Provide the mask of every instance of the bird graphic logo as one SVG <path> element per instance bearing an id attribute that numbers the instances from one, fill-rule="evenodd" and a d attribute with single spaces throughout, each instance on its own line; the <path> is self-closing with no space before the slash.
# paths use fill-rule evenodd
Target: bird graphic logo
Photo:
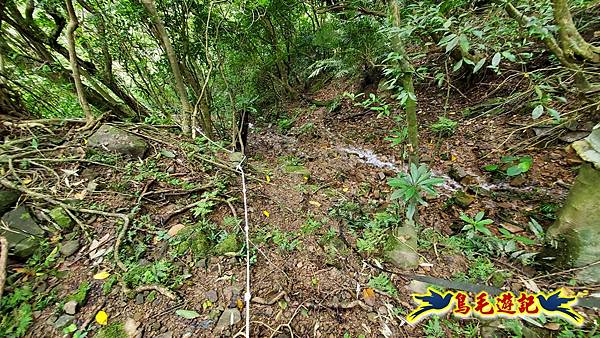
<path id="1" fill-rule="evenodd" d="M 562 290 L 559 290 L 547 295 L 537 294 L 537 299 L 540 305 L 544 311 L 550 314 L 560 316 L 576 325 L 583 325 L 583 317 L 573 310 L 572 307 L 577 301 L 577 297 L 562 297 Z"/>
<path id="2" fill-rule="evenodd" d="M 419 306 L 407 316 L 408 322 L 412 324 L 417 322 L 421 319 L 426 317 L 431 314 L 441 314 L 448 311 L 451 307 L 454 293 L 450 292 L 441 293 L 432 288 L 427 288 L 428 293 L 413 295 L 413 297 L 419 304 Z"/>

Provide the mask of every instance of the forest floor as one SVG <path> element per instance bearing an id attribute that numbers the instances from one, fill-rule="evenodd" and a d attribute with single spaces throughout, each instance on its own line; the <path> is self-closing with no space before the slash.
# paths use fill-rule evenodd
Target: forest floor
<path id="1" fill-rule="evenodd" d="M 502 321 L 431 319 L 414 326 L 403 319 L 415 305 L 410 295 L 422 291 L 424 286 L 398 274 L 386 273 L 376 267 L 376 255 L 360 255 L 355 246 L 361 230 L 356 224 L 373 220 L 376 213 L 394 209 L 387 180 L 407 170 L 402 148 L 384 140 L 399 124 L 391 117 L 377 117 L 377 113 L 343 102 L 337 111 L 293 101 L 283 109 L 294 126 L 256 121 L 250 130 L 247 154 L 248 200 L 252 247 L 252 289 L 251 324 L 253 337 L 343 337 L 490 336 L 494 332 L 514 333 Z M 4 294 L 14 294 L 16 284 L 34 289 L 34 323 L 26 335 L 32 337 L 57 337 L 67 332 L 57 321 L 63 316 L 63 304 L 78 294 L 85 294 L 73 317 L 65 318 L 80 328 L 86 326 L 90 337 L 101 328 L 93 320 L 99 309 L 107 312 L 109 324 L 125 323 L 125 331 L 145 337 L 204 337 L 233 336 L 243 328 L 243 299 L 245 280 L 245 256 L 222 249 L 219 256 L 210 246 L 234 233 L 233 248 L 239 248 L 244 239 L 239 220 L 243 214 L 240 178 L 226 152 L 207 143 L 194 145 L 162 128 L 122 124 L 117 125 L 140 135 L 151 145 L 147 159 L 127 162 L 101 154 L 91 159 L 104 165 L 82 162 L 57 163 L 54 168 L 61 179 L 56 187 L 45 186 L 104 211 L 129 213 L 133 208 L 135 215 L 120 244 L 120 256 L 129 271 L 123 272 L 115 264 L 112 251 L 122 226 L 115 217 L 79 214 L 88 236 L 69 257 L 36 256 L 27 263 L 12 262 L 8 268 L 11 286 Z M 568 143 L 556 139 L 537 144 L 519 143 L 533 139 L 530 114 L 507 113 L 465 116 L 464 111 L 474 103 L 450 98 L 445 112 L 446 95 L 422 88 L 418 91 L 422 163 L 427 163 L 434 175 L 445 179 L 437 197 L 428 197 L 428 206 L 419 208 L 419 222 L 422 230 L 418 249 L 421 263 L 412 273 L 495 285 L 509 290 L 552 290 L 562 285 L 576 291 L 597 289 L 570 283 L 570 275 L 552 274 L 508 258 L 509 253 L 468 258 L 462 242 L 452 242 L 451 238 L 462 234 L 461 212 L 473 216 L 480 211 L 495 222 L 487 227 L 499 238 L 503 227 L 511 234 L 531 239 L 528 245 L 516 243 L 524 252 L 535 252 L 540 248 L 527 224 L 533 216 L 545 229 L 552 221 L 576 175 L 577 158 L 564 150 Z M 515 178 L 482 170 L 482 166 L 500 163 L 509 146 L 520 146 L 519 156 L 531 156 L 533 163 L 529 171 Z M 134 288 L 144 284 L 163 284 L 176 292 L 177 299 L 170 299 L 155 288 L 127 297 L 123 285 Z M 451 135 L 441 136 L 429 128 L 444 113 L 459 124 Z M 49 250 L 84 232 L 76 226 L 69 232 L 55 232 L 46 245 Z M 329 100 L 355 88 L 332 85 L 314 95 L 317 100 Z M 77 143 L 46 155 L 82 154 L 85 144 Z M 540 323 L 548 336 L 564 330 L 564 322 Z M 224 311 L 235 314 L 235 326 L 219 323 Z M 588 318 L 598 318 L 598 312 L 577 307 Z M 402 271 L 380 260 L 387 271 Z M 188 320 L 180 310 L 195 311 Z M 198 156 L 220 163 L 218 167 Z M 102 337 L 112 337 L 105 327 Z M 88 190 L 91 181 L 97 185 Z"/>

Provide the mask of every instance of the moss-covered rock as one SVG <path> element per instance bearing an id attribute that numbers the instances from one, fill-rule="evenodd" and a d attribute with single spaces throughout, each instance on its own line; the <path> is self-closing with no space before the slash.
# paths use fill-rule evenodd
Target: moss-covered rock
<path id="1" fill-rule="evenodd" d="M 68 230 L 72 228 L 73 222 L 73 221 L 62 207 L 56 207 L 49 212 L 49 215 L 53 221 L 57 224 L 63 229 Z"/>
<path id="2" fill-rule="evenodd" d="M 133 158 L 143 158 L 148 146 L 146 142 L 140 137 L 134 135 L 115 127 L 105 124 L 100 127 L 93 135 L 88 138 L 88 146 L 94 148 L 121 154 Z"/>
<path id="3" fill-rule="evenodd" d="M 0 236 L 4 236 L 9 243 L 9 247 L 15 255 L 22 258 L 26 258 L 32 255 L 39 246 L 39 242 L 44 232 L 38 225 L 29 212 L 27 208 L 23 206 L 20 206 L 15 209 L 6 213 L 2 217 L 2 221 L 7 225 L 7 229 L 0 229 Z"/>
<path id="4" fill-rule="evenodd" d="M 218 255 L 223 255 L 226 253 L 232 252 L 236 252 L 240 250 L 240 246 L 237 240 L 237 238 L 235 234 L 229 234 L 226 238 L 221 241 L 215 248 L 215 253 Z"/>
<path id="5" fill-rule="evenodd" d="M 18 192 L 9 190 L 0 190 L 0 215 L 1 215 L 8 211 L 17 201 L 20 195 Z"/>

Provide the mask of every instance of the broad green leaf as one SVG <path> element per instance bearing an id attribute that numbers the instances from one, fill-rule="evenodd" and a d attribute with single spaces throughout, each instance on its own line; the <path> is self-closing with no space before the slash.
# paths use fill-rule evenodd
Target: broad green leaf
<path id="1" fill-rule="evenodd" d="M 455 37 L 451 40 L 450 40 L 446 46 L 446 53 L 448 53 L 454 49 L 457 45 L 459 41 L 459 38 L 457 37 Z"/>
<path id="2" fill-rule="evenodd" d="M 180 309 L 175 312 L 178 316 L 188 319 L 194 319 L 200 316 L 201 315 L 197 312 L 192 310 L 186 310 Z"/>
<path id="3" fill-rule="evenodd" d="M 518 165 L 516 166 L 509 167 L 506 171 L 506 174 L 509 176 L 516 176 L 524 172 L 522 170 Z"/>
<path id="4" fill-rule="evenodd" d="M 487 165 L 483 167 L 484 170 L 490 172 L 495 171 L 499 169 L 499 166 L 495 164 L 490 164 L 492 165 Z"/>
<path id="5" fill-rule="evenodd" d="M 463 60 L 462 59 L 460 60 L 454 64 L 454 65 L 452 69 L 454 73 L 455 72 L 461 68 L 463 63 Z"/>
<path id="6" fill-rule="evenodd" d="M 466 53 L 467 52 L 469 51 L 470 46 L 469 42 L 467 38 L 464 34 L 461 34 L 459 37 L 459 45 L 462 51 Z"/>
<path id="7" fill-rule="evenodd" d="M 557 111 L 551 108 L 547 108 L 547 111 L 548 113 L 554 120 L 559 121 L 560 121 L 560 113 Z"/>
<path id="8" fill-rule="evenodd" d="M 475 219 L 476 222 L 478 222 L 483 219 L 484 215 L 485 215 L 483 211 L 481 211 L 477 213 L 474 219 Z"/>
<path id="9" fill-rule="evenodd" d="M 482 58 L 482 59 L 478 61 L 473 70 L 473 73 L 475 73 L 480 69 L 482 68 L 486 61 L 486 58 Z"/>
<path id="10" fill-rule="evenodd" d="M 544 112 L 544 108 L 542 105 L 538 105 L 533 109 L 532 113 L 532 117 L 533 119 L 537 119 L 540 117 L 541 117 Z"/>
<path id="11" fill-rule="evenodd" d="M 498 52 L 496 53 L 495 53 L 492 59 L 491 63 L 492 67 L 496 67 L 498 66 L 500 62 L 502 57 L 500 53 Z"/>

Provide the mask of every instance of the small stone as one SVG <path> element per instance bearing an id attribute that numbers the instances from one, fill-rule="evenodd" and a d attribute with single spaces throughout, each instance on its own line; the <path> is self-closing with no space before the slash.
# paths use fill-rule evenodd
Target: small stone
<path id="1" fill-rule="evenodd" d="M 68 302 L 63 305 L 63 310 L 66 314 L 73 315 L 77 312 L 77 308 L 78 304 L 77 301 L 73 300 Z"/>
<path id="2" fill-rule="evenodd" d="M 456 191 L 453 196 L 454 200 L 458 206 L 463 207 L 461 208 L 466 208 L 470 205 L 475 201 L 475 196 L 469 194 L 463 191 Z"/>
<path id="3" fill-rule="evenodd" d="M 138 293 L 135 298 L 135 304 L 139 305 L 144 303 L 144 297 L 142 293 Z"/>
<path id="4" fill-rule="evenodd" d="M 157 338 L 172 338 L 173 336 L 173 332 L 171 331 L 167 331 L 167 332 L 160 334 L 154 337 Z"/>
<path id="5" fill-rule="evenodd" d="M 381 172 L 378 173 L 379 180 L 384 180 L 386 177 L 385 173 Z"/>
<path id="6" fill-rule="evenodd" d="M 179 223 L 177 224 L 176 224 L 169 229 L 167 233 L 169 236 L 174 237 L 186 226 L 184 225 Z"/>
<path id="7" fill-rule="evenodd" d="M 210 320 L 205 320 L 201 321 L 198 325 L 201 329 L 209 329 L 213 322 L 213 320 L 208 319 Z"/>
<path id="8" fill-rule="evenodd" d="M 456 165 L 452 165 L 448 173 L 451 178 L 458 182 L 460 181 L 467 176 L 468 176 L 468 174 L 464 168 L 460 166 Z"/>
<path id="9" fill-rule="evenodd" d="M 58 318 L 58 316 L 54 315 L 49 316 L 46 320 L 46 324 L 50 325 L 54 325 L 55 321 L 56 322 Z"/>
<path id="10" fill-rule="evenodd" d="M 510 185 L 513 186 L 518 187 L 524 185 L 526 181 L 524 177 L 520 176 L 514 178 L 510 181 Z"/>
<path id="11" fill-rule="evenodd" d="M 182 338 L 191 338 L 193 334 L 192 332 L 185 332 L 187 333 L 183 334 Z"/>
<path id="12" fill-rule="evenodd" d="M 224 310 L 219 319 L 215 327 L 214 332 L 218 333 L 221 332 L 227 328 L 236 324 L 241 321 L 241 314 L 237 308 L 229 308 Z"/>
<path id="13" fill-rule="evenodd" d="M 373 323 L 377 323 L 378 322 L 377 318 L 378 314 L 374 312 L 369 312 L 367 315 L 368 320 Z"/>
<path id="14" fill-rule="evenodd" d="M 161 330 L 160 329 L 162 325 L 160 322 L 155 322 L 151 324 L 151 328 L 154 332 L 155 331 Z"/>
<path id="15" fill-rule="evenodd" d="M 416 293 L 421 294 L 426 293 L 428 285 L 429 284 L 425 283 L 415 280 L 412 280 L 406 287 L 406 288 L 414 293 Z"/>
<path id="16" fill-rule="evenodd" d="M 125 320 L 123 327 L 123 328 L 125 332 L 129 338 L 135 338 L 139 336 L 141 336 L 141 331 L 137 329 L 140 327 L 140 323 L 134 319 L 130 317 Z"/>
<path id="17" fill-rule="evenodd" d="M 78 251 L 80 247 L 79 241 L 77 240 L 70 240 L 72 241 L 67 241 L 61 244 L 60 252 L 64 257 L 68 257 L 72 255 Z"/>
<path id="18" fill-rule="evenodd" d="M 74 316 L 73 315 L 63 314 L 65 315 L 61 315 L 53 324 L 55 328 L 60 330 L 61 329 L 69 325 L 73 322 L 74 318 Z"/>
<path id="19" fill-rule="evenodd" d="M 211 290 L 207 292 L 206 291 L 205 296 L 206 298 L 213 303 L 217 302 L 218 300 L 218 296 L 216 290 Z"/>

